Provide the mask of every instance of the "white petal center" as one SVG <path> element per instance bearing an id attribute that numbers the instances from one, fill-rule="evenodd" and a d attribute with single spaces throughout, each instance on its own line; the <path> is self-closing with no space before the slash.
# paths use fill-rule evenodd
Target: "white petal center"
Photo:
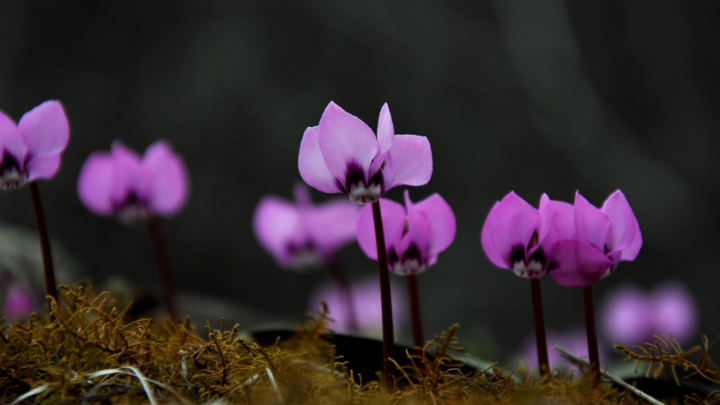
<path id="1" fill-rule="evenodd" d="M 521 277 L 530 278 L 542 278 L 547 272 L 547 270 L 543 268 L 543 264 L 540 262 L 535 260 L 531 260 L 526 264 L 522 261 L 518 261 L 513 264 L 512 271 L 517 275 Z"/>
<path id="2" fill-rule="evenodd" d="M 371 184 L 367 187 L 361 183 L 356 183 L 350 185 L 348 193 L 350 200 L 356 203 L 361 204 L 373 203 L 379 200 L 381 193 L 381 187 L 379 183 L 375 183 Z"/>
<path id="3" fill-rule="evenodd" d="M 19 172 L 16 166 L 12 166 L 4 170 L 0 176 L 0 186 L 4 189 L 11 189 L 18 188 L 24 185 L 27 181 L 27 174 Z"/>

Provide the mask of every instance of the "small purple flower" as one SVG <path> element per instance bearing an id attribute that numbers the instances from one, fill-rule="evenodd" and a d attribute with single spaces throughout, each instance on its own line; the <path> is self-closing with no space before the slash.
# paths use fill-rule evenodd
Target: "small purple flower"
<path id="1" fill-rule="evenodd" d="M 81 170 L 78 181 L 78 195 L 87 208 L 98 215 L 115 216 L 123 223 L 132 224 L 143 222 L 152 216 L 171 216 L 179 212 L 186 202 L 189 192 L 189 182 L 185 166 L 181 157 L 175 154 L 167 142 L 160 140 L 149 146 L 142 158 L 135 152 L 117 141 L 113 143 L 111 152 L 95 152 L 86 161 Z"/>
<path id="2" fill-rule="evenodd" d="M 533 207 L 512 191 L 500 201 L 496 202 L 487 217 L 481 233 L 481 243 L 486 254 L 490 261 L 498 267 L 512 270 L 518 276 L 528 278 L 541 278 L 546 275 L 551 264 L 549 253 L 555 241 L 555 230 L 552 225 L 552 220 L 555 208 L 545 193 L 541 198 L 539 210 Z"/>
<path id="3" fill-rule="evenodd" d="M 318 205 L 312 204 L 308 190 L 304 185 L 296 185 L 295 190 L 296 204 L 274 196 L 263 197 L 256 208 L 253 221 L 253 227 L 258 241 L 276 260 L 281 266 L 297 270 L 304 270 L 316 267 L 330 260 L 340 247 L 355 240 L 355 220 L 358 210 L 358 206 L 344 199 L 334 200 Z"/>
<path id="4" fill-rule="evenodd" d="M 390 189 L 399 185 L 421 186 L 430 180 L 433 168 L 431 149 L 427 137 L 412 135 L 395 135 L 392 121 L 387 103 L 382 107 L 379 119 L 377 135 L 362 121 L 331 102 L 324 111 L 318 126 L 307 128 L 302 139 L 299 154 L 299 170 L 302 177 L 307 184 L 323 192 L 330 193 L 345 193 L 353 202 L 362 204 L 375 202 Z"/>
<path id="5" fill-rule="evenodd" d="M 69 127 L 67 117 L 61 104 L 57 101 L 46 101 L 23 115 L 18 124 L 0 111 L 0 188 L 7 189 L 19 188 L 26 183 L 41 179 L 50 179 L 55 175 L 60 166 L 61 154 L 66 147 L 69 139 Z"/>
<path id="6" fill-rule="evenodd" d="M 651 294 L 631 285 L 624 285 L 613 290 L 607 297 L 603 306 L 602 319 L 605 334 L 612 343 L 620 343 L 628 346 L 640 345 L 654 341 L 654 335 L 666 335 L 670 331 L 678 342 L 683 343 L 694 337 L 697 331 L 698 321 L 698 313 L 697 306 L 691 292 L 683 285 L 677 282 L 667 282 L 657 287 Z"/>
<path id="7" fill-rule="evenodd" d="M 387 253 L 389 269 L 399 275 L 415 275 L 424 271 L 430 266 L 436 263 L 438 254 L 448 248 L 453 241 L 456 233 L 456 223 L 453 211 L 444 199 L 440 195 L 435 194 L 415 204 L 410 199 L 407 189 L 404 194 L 407 211 L 402 205 L 390 200 L 380 199 L 382 217 Z M 368 205 L 361 210 L 357 220 L 357 231 L 358 243 L 367 256 L 377 261 L 377 248 L 375 236 L 372 207 Z"/>
<path id="8" fill-rule="evenodd" d="M 380 336 L 382 328 L 382 317 L 379 282 L 378 277 L 368 277 L 350 286 L 353 303 L 354 315 L 359 331 L 374 336 Z M 321 302 L 325 302 L 328 306 L 331 318 L 335 321 L 329 328 L 338 332 L 347 332 L 351 330 L 348 306 L 348 301 L 336 283 L 327 283 L 318 288 L 312 295 L 310 302 L 310 311 L 318 310 Z M 402 289 L 391 283 L 391 293 L 392 297 L 394 326 L 397 330 L 406 322 L 407 310 L 405 304 L 408 300 Z"/>
<path id="9" fill-rule="evenodd" d="M 601 209 L 596 208 L 577 192 L 573 209 L 556 210 L 553 222 L 558 231 L 557 243 L 552 253 L 554 269 L 550 273 L 557 283 L 567 287 L 586 287 L 614 272 L 620 261 L 631 261 L 635 259 L 642 245 L 642 237 L 637 220 L 625 197 L 621 191 L 617 189 L 604 203 Z"/>
<path id="10" fill-rule="evenodd" d="M 568 370 L 576 367 L 573 364 L 561 357 L 559 352 L 552 347 L 556 344 L 577 356 L 588 360 L 588 351 L 587 338 L 585 332 L 581 330 L 571 331 L 572 332 L 558 333 L 550 331 L 547 336 L 547 345 L 549 357 L 549 362 L 556 368 Z M 526 339 L 522 351 L 522 359 L 525 364 L 533 368 L 538 368 L 538 363 L 537 346 L 535 338 L 532 336 Z M 607 364 L 605 360 L 605 353 L 600 352 L 601 364 Z"/>
<path id="11" fill-rule="evenodd" d="M 24 318 L 30 315 L 33 311 L 35 307 L 31 294 L 17 283 L 13 283 L 6 292 L 5 303 L 3 313 L 4 316 L 9 319 Z"/>

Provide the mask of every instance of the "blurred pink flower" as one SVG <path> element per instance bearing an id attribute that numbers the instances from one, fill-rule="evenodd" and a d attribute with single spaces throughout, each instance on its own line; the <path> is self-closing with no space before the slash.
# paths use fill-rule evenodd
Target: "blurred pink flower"
<path id="1" fill-rule="evenodd" d="M 39 179 L 50 179 L 55 175 L 60 166 L 61 154 L 66 147 L 69 139 L 69 124 L 64 110 L 59 101 L 46 101 L 23 115 L 18 124 L 0 111 L 0 187 L 6 189 L 18 188 L 29 182 Z"/>
<path id="2" fill-rule="evenodd" d="M 382 107 L 379 118 L 377 138 L 369 126 L 356 117 L 346 112 L 332 101 L 324 111 L 318 126 L 307 128 L 301 141 L 298 164 L 301 176 L 307 184 L 323 192 L 330 193 L 345 193 L 353 202 L 362 204 L 375 202 L 385 193 L 393 187 L 400 185 L 418 186 L 426 184 L 430 179 L 433 168 L 431 149 L 427 137 L 412 135 L 395 135 L 393 124 L 387 103 Z"/>
<path id="3" fill-rule="evenodd" d="M 456 230 L 456 223 L 453 211 L 444 199 L 439 194 L 434 194 L 415 204 L 410 199 L 407 189 L 404 194 L 406 208 L 396 202 L 385 199 L 380 199 L 383 226 L 387 251 L 389 269 L 399 275 L 415 275 L 424 271 L 430 266 L 436 263 L 438 254 L 448 248 L 455 238 Z M 367 256 L 376 261 L 378 256 L 372 208 L 370 205 L 363 207 L 357 219 L 357 231 L 358 243 Z"/>
<path id="4" fill-rule="evenodd" d="M 588 360 L 588 345 L 585 331 L 581 330 L 571 331 L 572 332 L 558 333 L 550 331 L 547 336 L 547 343 L 550 368 L 555 369 L 569 370 L 576 367 L 574 365 L 561 357 L 559 352 L 552 347 L 555 343 L 577 356 Z M 538 365 L 537 345 L 534 335 L 527 338 L 522 346 L 522 361 L 529 367 L 537 369 Z M 600 351 L 601 364 L 607 364 L 605 360 L 605 353 Z"/>
<path id="5" fill-rule="evenodd" d="M 512 270 L 518 276 L 528 278 L 543 278 L 547 273 L 552 260 L 547 253 L 552 249 L 555 239 L 555 233 L 552 227 L 553 209 L 549 199 L 545 194 L 541 197 L 539 210 L 533 207 L 515 193 L 511 192 L 500 201 L 495 203 L 484 223 L 481 234 L 481 244 L 489 260 L 498 267 Z"/>
<path id="6" fill-rule="evenodd" d="M 625 197 L 621 191 L 617 189 L 604 203 L 601 209 L 596 208 L 577 192 L 573 209 L 558 209 L 562 205 L 555 205 L 553 223 L 557 230 L 557 243 L 552 251 L 553 261 L 553 269 L 549 272 L 556 282 L 567 287 L 586 287 L 614 272 L 620 261 L 631 261 L 635 259 L 642 245 L 642 237 L 637 220 Z M 557 204 L 564 204 L 559 202 L 553 202 Z"/>
<path id="7" fill-rule="evenodd" d="M 378 278 L 373 276 L 364 279 L 350 286 L 356 322 L 360 333 L 375 336 L 382 336 L 382 317 L 379 282 Z M 350 312 L 347 307 L 347 300 L 342 294 L 342 290 L 334 283 L 326 283 L 313 292 L 310 301 L 310 311 L 316 311 L 320 306 L 320 302 L 326 302 L 330 311 L 330 317 L 336 321 L 329 328 L 338 332 L 350 332 Z M 393 319 L 395 329 L 399 329 L 405 324 L 407 317 L 407 310 L 406 306 L 407 298 L 403 289 L 391 284 L 392 305 Z"/>
<path id="8" fill-rule="evenodd" d="M 24 318 L 28 316 L 33 312 L 35 308 L 31 294 L 20 285 L 17 283 L 12 283 L 6 292 L 6 295 L 3 314 L 8 319 Z"/>
<path id="9" fill-rule="evenodd" d="M 355 222 L 359 208 L 345 199 L 336 199 L 316 206 L 311 202 L 308 190 L 304 185 L 296 185 L 295 190 L 295 203 L 273 196 L 263 196 L 256 209 L 253 220 L 253 228 L 258 241 L 275 259 L 281 266 L 297 270 L 304 270 L 316 267 L 328 261 L 340 247 L 355 240 Z"/>
<path id="10" fill-rule="evenodd" d="M 121 222 L 129 224 L 142 222 L 151 216 L 171 216 L 179 212 L 186 202 L 189 192 L 189 181 L 185 166 L 181 157 L 175 154 L 168 143 L 161 140 L 149 146 L 142 158 L 134 151 L 126 147 L 118 141 L 113 143 L 111 152 L 95 152 L 87 159 L 80 172 L 77 189 L 79 197 L 89 210 L 99 215 L 116 216 Z"/>
<path id="11" fill-rule="evenodd" d="M 694 338 L 697 332 L 698 320 L 698 309 L 692 294 L 685 286 L 678 282 L 668 282 L 658 286 L 651 294 L 633 285 L 623 285 L 611 291 L 606 297 L 604 301 L 601 320 L 603 327 L 603 331 L 609 341 L 629 346 L 638 345 L 655 341 L 654 335 L 666 335 L 670 331 L 678 342 L 685 343 Z"/>

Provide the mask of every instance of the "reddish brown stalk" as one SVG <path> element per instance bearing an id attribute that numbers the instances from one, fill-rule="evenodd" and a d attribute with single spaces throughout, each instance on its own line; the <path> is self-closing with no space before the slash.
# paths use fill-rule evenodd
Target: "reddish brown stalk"
<path id="1" fill-rule="evenodd" d="M 349 330 L 356 333 L 358 329 L 354 303 L 351 289 L 343 271 L 341 263 L 337 256 L 333 256 L 329 262 L 330 271 L 334 281 L 340 293 L 345 300 L 347 323 Z"/>
<path id="2" fill-rule="evenodd" d="M 58 303 L 57 290 L 49 236 L 48 232 L 40 195 L 36 182 L 30 182 L 29 185 L 33 203 L 35 216 L 39 234 L 46 290 L 48 296 L 52 297 Z"/>
<path id="3" fill-rule="evenodd" d="M 594 373 L 595 383 L 597 387 L 601 384 L 600 363 L 597 337 L 594 312 L 593 299 L 591 286 L 583 287 L 584 303 L 587 336 L 589 357 L 589 361 L 591 365 L 591 372 Z"/>
<path id="4" fill-rule="evenodd" d="M 372 203 L 378 258 L 378 265 L 381 294 L 382 324 L 383 336 L 383 370 L 387 389 L 392 391 L 394 383 L 393 377 L 394 371 L 393 362 L 389 359 L 394 359 L 395 355 L 394 350 L 394 335 L 390 286 L 388 267 L 387 255 L 382 222 L 380 201 Z"/>
<path id="5" fill-rule="evenodd" d="M 422 348 L 425 343 L 423 335 L 422 321 L 421 316 L 418 287 L 416 275 L 408 275 L 408 287 L 410 303 L 413 332 L 414 346 Z"/>
<path id="6" fill-rule="evenodd" d="M 151 217 L 147 222 L 154 254 L 158 276 L 161 287 L 162 300 L 170 318 L 174 323 L 177 319 L 175 285 L 170 266 L 170 262 L 159 221 L 156 217 Z"/>
<path id="7" fill-rule="evenodd" d="M 538 362 L 542 376 L 548 375 L 550 370 L 544 319 L 541 294 L 540 283 L 539 278 L 531 278 L 531 292 L 533 304 L 534 319 L 536 340 L 537 344 Z"/>

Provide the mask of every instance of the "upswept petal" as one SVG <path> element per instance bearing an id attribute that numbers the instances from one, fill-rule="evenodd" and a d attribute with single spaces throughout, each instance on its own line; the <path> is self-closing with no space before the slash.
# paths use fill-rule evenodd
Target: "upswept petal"
<path id="1" fill-rule="evenodd" d="M 635 241 L 636 233 L 639 228 L 637 220 L 630 206 L 623 193 L 618 189 L 606 200 L 601 209 L 608 217 L 610 221 L 610 225 L 607 237 L 607 245 L 610 252 L 621 251 L 629 247 Z"/>
<path id="2" fill-rule="evenodd" d="M 620 260 L 629 261 L 633 261 L 638 255 L 643 243 L 642 235 L 639 228 L 639 224 L 636 224 L 636 228 L 635 237 L 631 245 L 626 248 L 622 251 L 621 258 Z"/>
<path id="3" fill-rule="evenodd" d="M 152 212 L 163 215 L 174 215 L 185 205 L 189 192 L 189 179 L 183 161 L 171 148 L 166 142 L 161 140 L 154 143 L 146 150 L 142 163 L 142 168 L 148 180 L 146 184 L 147 189 L 144 193 L 147 197 L 147 206 Z"/>
<path id="4" fill-rule="evenodd" d="M 300 174 L 304 181 L 309 185 L 323 192 L 330 193 L 334 193 L 343 192 L 338 187 L 334 176 L 330 173 L 320 148 L 318 134 L 318 126 L 307 128 L 303 136 L 300 147 L 298 162 L 298 166 Z"/>
<path id="5" fill-rule="evenodd" d="M 259 202 L 254 214 L 253 221 L 253 228 L 256 236 L 261 245 L 272 255 L 281 266 L 289 266 L 291 258 L 287 249 L 287 244 L 293 239 L 299 228 L 300 219 L 297 210 L 293 204 L 279 198 L 272 196 L 266 196 Z"/>
<path id="6" fill-rule="evenodd" d="M 594 247 L 585 242 L 572 239 L 566 240 L 558 241 L 553 251 L 553 262 L 557 267 L 553 268 L 549 273 L 555 280 L 559 284 L 566 287 L 585 287 L 591 285 L 603 277 L 607 270 L 612 266 L 612 262 L 604 255 Z"/>
<path id="7" fill-rule="evenodd" d="M 655 334 L 666 334 L 670 331 L 678 342 L 685 342 L 693 338 L 697 332 L 698 320 L 697 306 L 691 292 L 682 284 L 675 282 L 668 282 L 656 288 L 652 305 L 656 318 Z"/>
<path id="8" fill-rule="evenodd" d="M 28 177 L 28 181 L 33 181 L 39 179 L 50 179 L 55 175 L 59 168 L 61 161 L 61 157 L 59 153 L 58 154 L 33 157 L 26 165 L 25 169 Z"/>
<path id="9" fill-rule="evenodd" d="M 315 241 L 319 250 L 326 254 L 331 254 L 339 247 L 356 239 L 356 225 L 357 217 L 360 207 L 346 198 L 332 200 L 313 208 L 305 210 L 301 208 L 302 221 L 307 232 L 311 235 L 311 239 Z"/>
<path id="10" fill-rule="evenodd" d="M 77 190 L 79 198 L 88 209 L 99 215 L 110 215 L 114 213 L 113 194 L 114 163 L 110 154 L 103 152 L 95 152 L 87 159 L 82 168 L 78 179 Z"/>
<path id="11" fill-rule="evenodd" d="M 505 260 L 501 257 L 492 240 L 492 231 L 497 225 L 498 216 L 497 213 L 499 202 L 496 202 L 487 217 L 481 232 L 481 244 L 489 260 L 496 266 L 502 268 L 508 268 L 508 265 Z"/>
<path id="12" fill-rule="evenodd" d="M 414 243 L 420 251 L 423 257 L 428 256 L 430 235 L 430 216 L 426 214 L 423 210 L 416 208 L 410 199 L 408 190 L 405 190 L 404 196 L 407 209 L 408 229 L 407 236 L 408 234 L 410 243 Z"/>
<path id="13" fill-rule="evenodd" d="M 456 233 L 456 220 L 453 212 L 450 206 L 440 195 L 436 193 L 419 202 L 414 205 L 414 209 L 424 212 L 430 220 L 429 229 L 429 236 L 428 255 L 434 255 L 447 249 L 454 240 Z M 406 189 L 406 201 L 409 201 L 409 193 Z M 410 211 L 410 205 L 407 210 Z"/>
<path id="14" fill-rule="evenodd" d="M 608 233 L 610 226 L 610 220 L 606 214 L 591 204 L 577 191 L 574 205 L 576 233 L 576 239 L 584 241 L 593 246 L 602 253 L 604 253 Z"/>
<path id="15" fill-rule="evenodd" d="M 143 175 L 141 159 L 136 152 L 128 148 L 118 141 L 112 143 L 111 154 L 114 162 L 114 166 L 112 182 L 111 197 L 115 204 L 124 204 L 130 193 L 134 193 L 138 199 L 147 199 L 146 193 L 148 189 L 147 184 L 147 180 Z"/>
<path id="16" fill-rule="evenodd" d="M 538 210 L 539 216 L 538 229 L 538 244 L 542 244 L 542 242 L 553 227 L 554 210 L 551 201 L 547 195 L 548 194 L 543 194 L 541 197 Z"/>
<path id="17" fill-rule="evenodd" d="M 539 215 L 538 210 L 533 207 L 512 191 L 492 209 L 485 224 L 490 238 L 497 252 L 505 265 L 504 268 L 511 268 L 512 264 L 509 262 L 512 251 L 519 246 L 525 249 L 528 245 L 532 236 L 533 230 L 537 227 L 539 220 Z M 484 227 L 483 232 L 486 231 Z"/>
<path id="18" fill-rule="evenodd" d="M 378 144 L 374 133 L 365 123 L 358 118 L 346 112 L 332 101 L 325 110 L 321 118 L 318 128 L 318 136 L 319 146 L 328 169 L 334 178 L 343 182 L 346 178 L 348 163 L 354 162 L 361 166 L 365 174 L 367 174 L 371 163 L 378 151 Z"/>
<path id="19" fill-rule="evenodd" d="M 380 198 L 380 202 L 381 214 L 385 239 L 387 248 L 393 244 L 400 240 L 405 223 L 406 215 L 405 208 L 399 203 L 389 200 Z M 358 243 L 365 254 L 373 260 L 378 260 L 372 204 L 366 204 L 360 211 L 358 215 L 356 227 Z"/>
<path id="20" fill-rule="evenodd" d="M 24 163 L 27 147 L 23 138 L 15 122 L 9 117 L 0 111 L 0 164 L 4 158 L 2 151 L 4 150 L 12 156 L 20 166 Z"/>
<path id="21" fill-rule="evenodd" d="M 549 204 L 553 211 L 553 223 L 555 227 L 556 236 L 558 240 L 571 239 L 575 237 L 576 230 L 575 223 L 575 209 L 573 205 L 562 201 L 550 200 Z"/>
<path id="22" fill-rule="evenodd" d="M 395 134 L 391 116 L 387 103 L 385 103 L 382 108 L 379 116 L 377 133 L 378 151 L 377 155 L 370 168 L 369 173 L 371 176 L 379 170 L 386 158 L 387 153 L 390 149 L 393 143 L 393 139 Z"/>
<path id="23" fill-rule="evenodd" d="M 646 343 L 646 339 L 652 338 L 654 326 L 655 309 L 647 299 L 643 291 L 632 285 L 624 285 L 615 289 L 607 296 L 603 305 L 601 318 L 604 332 L 609 340 L 615 344 L 634 345 Z"/>
<path id="24" fill-rule="evenodd" d="M 392 164 L 393 179 L 392 188 L 399 185 L 420 186 L 428 183 L 431 177 L 433 169 L 432 153 L 428 139 L 424 136 L 408 135 L 396 135 L 388 154 Z M 389 186 L 385 191 L 389 190 Z"/>
<path id="25" fill-rule="evenodd" d="M 18 127 L 26 142 L 28 149 L 28 155 L 32 157 L 58 154 L 64 150 L 69 140 L 69 124 L 64 110 L 59 101 L 51 100 L 41 104 L 25 114 L 23 116 L 19 122 Z"/>

